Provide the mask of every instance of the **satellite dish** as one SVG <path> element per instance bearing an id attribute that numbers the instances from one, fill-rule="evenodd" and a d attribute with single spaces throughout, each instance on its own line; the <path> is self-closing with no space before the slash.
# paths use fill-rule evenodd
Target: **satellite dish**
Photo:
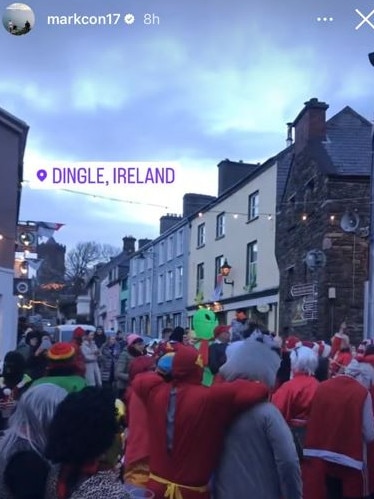
<path id="1" fill-rule="evenodd" d="M 356 212 L 346 212 L 342 217 L 340 223 L 340 225 L 343 231 L 348 233 L 356 231 L 359 225 L 360 221 L 360 219 Z"/>

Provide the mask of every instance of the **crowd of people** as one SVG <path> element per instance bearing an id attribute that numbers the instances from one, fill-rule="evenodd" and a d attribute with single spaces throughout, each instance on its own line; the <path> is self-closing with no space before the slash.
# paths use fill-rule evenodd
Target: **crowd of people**
<path id="1" fill-rule="evenodd" d="M 356 350 L 352 347 L 345 322 L 328 342 L 303 340 L 293 331 L 283 338 L 248 320 L 244 310 L 238 310 L 235 320 L 229 325 L 219 324 L 213 311 L 199 309 L 193 316 L 192 329 L 164 329 L 161 338 L 150 343 L 137 333 L 106 335 L 101 327 L 92 333 L 77 326 L 70 341 L 53 343 L 47 335 L 27 329 L 16 350 L 6 353 L 0 385 L 0 405 L 2 432 L 0 439 L 0 499 L 64 499 L 148 497 L 158 499 L 249 499 L 365 499 L 374 498 L 374 417 L 373 412 L 374 346 L 370 340 L 363 341 Z"/>

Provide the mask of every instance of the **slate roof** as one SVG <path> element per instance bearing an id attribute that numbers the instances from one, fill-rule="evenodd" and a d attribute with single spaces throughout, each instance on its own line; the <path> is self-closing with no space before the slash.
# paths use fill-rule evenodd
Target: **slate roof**
<path id="1" fill-rule="evenodd" d="M 328 157 L 323 158 L 323 151 L 319 151 L 319 156 L 322 161 L 321 165 L 329 175 L 350 176 L 365 176 L 370 175 L 371 165 L 372 132 L 373 126 L 370 122 L 348 106 L 347 106 L 327 121 L 327 140 L 321 144 Z"/>

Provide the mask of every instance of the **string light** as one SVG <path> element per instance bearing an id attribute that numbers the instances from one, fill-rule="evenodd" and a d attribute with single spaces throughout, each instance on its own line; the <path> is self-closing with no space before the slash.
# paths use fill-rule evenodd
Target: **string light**
<path id="1" fill-rule="evenodd" d="M 107 201 L 138 205 L 149 206 L 153 207 L 162 208 L 166 210 L 171 209 L 167 206 L 153 203 L 149 203 L 143 202 L 110 197 L 96 194 L 92 194 L 80 191 L 69 189 L 64 188 L 60 188 L 56 191 L 61 192 L 65 192 L 84 196 L 88 197 L 92 199 L 99 200 L 99 199 Z M 28 180 L 23 182 L 29 184 L 32 183 Z"/>
<path id="2" fill-rule="evenodd" d="M 307 215 L 305 214 L 302 215 L 302 220 L 305 221 L 307 220 Z"/>

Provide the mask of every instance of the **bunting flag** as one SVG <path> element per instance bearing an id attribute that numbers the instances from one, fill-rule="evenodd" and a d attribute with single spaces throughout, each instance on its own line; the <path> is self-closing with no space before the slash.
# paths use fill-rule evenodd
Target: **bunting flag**
<path id="1" fill-rule="evenodd" d="M 66 224 L 57 223 L 43 222 L 37 222 L 37 235 L 40 237 L 44 237 L 49 238 L 53 237 L 55 231 L 57 231 Z"/>
<path id="2" fill-rule="evenodd" d="M 223 293 L 223 286 L 224 278 L 222 274 L 218 274 L 220 275 L 217 275 L 216 284 L 216 286 L 213 292 L 212 299 L 212 301 L 219 301 Z"/>
<path id="3" fill-rule="evenodd" d="M 37 272 L 39 269 L 43 261 L 42 259 L 37 259 L 31 260 L 33 259 L 28 259 L 27 261 L 30 268 L 31 268 Z"/>

